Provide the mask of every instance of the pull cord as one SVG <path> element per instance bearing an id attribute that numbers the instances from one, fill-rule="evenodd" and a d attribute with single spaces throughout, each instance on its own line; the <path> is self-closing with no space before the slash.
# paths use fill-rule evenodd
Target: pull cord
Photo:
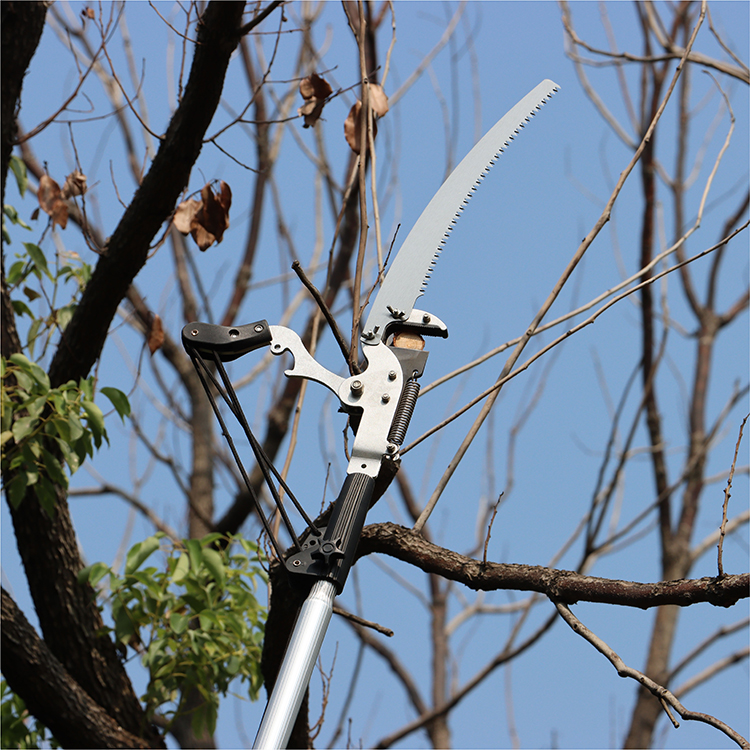
<path id="1" fill-rule="evenodd" d="M 283 551 L 272 530 L 268 519 L 253 488 L 233 440 L 219 409 L 211 388 L 211 384 L 226 403 L 231 413 L 235 416 L 247 438 L 263 477 L 296 551 L 302 550 L 300 540 L 293 527 L 273 479 L 275 478 L 302 517 L 313 535 L 318 536 L 322 535 L 277 470 L 250 428 L 229 377 L 217 352 L 212 352 L 214 363 L 224 385 L 219 383 L 206 362 L 198 351 L 191 347 L 188 352 L 219 424 L 267 535 L 279 559 L 284 560 Z"/>

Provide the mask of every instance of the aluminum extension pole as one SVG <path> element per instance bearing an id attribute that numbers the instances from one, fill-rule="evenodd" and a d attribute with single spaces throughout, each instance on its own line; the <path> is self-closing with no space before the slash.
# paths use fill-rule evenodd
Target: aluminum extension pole
<path id="1" fill-rule="evenodd" d="M 286 748 L 292 728 L 300 707 L 331 618 L 336 587 L 330 580 L 320 580 L 315 582 L 301 609 L 276 681 L 253 746 L 258 749 L 275 750 Z"/>

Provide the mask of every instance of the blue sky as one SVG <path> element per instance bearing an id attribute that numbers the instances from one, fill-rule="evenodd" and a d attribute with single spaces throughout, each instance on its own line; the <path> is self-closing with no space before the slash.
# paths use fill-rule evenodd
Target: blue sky
<path id="1" fill-rule="evenodd" d="M 561 89 L 502 156 L 464 213 L 419 305 L 447 322 L 450 338 L 432 341 L 423 385 L 523 332 L 586 233 L 591 229 L 631 153 L 607 127 L 584 94 L 564 49 L 559 5 L 551 2 L 469 2 L 453 39 L 382 120 L 378 137 L 379 198 L 386 245 L 399 225 L 402 240 L 444 178 L 447 158 L 454 166 L 483 132 L 542 79 L 552 78 Z M 506 387 L 488 424 L 454 476 L 430 521 L 435 542 L 461 552 L 474 546 L 479 509 L 507 491 L 492 532 L 488 556 L 495 561 L 547 565 L 589 506 L 610 423 L 608 399 L 617 400 L 638 356 L 638 308 L 627 299 L 575 336 Z M 621 744 L 636 689 L 560 621 L 539 645 L 514 662 L 510 674 L 498 669 L 454 711 L 450 723 L 455 747 L 510 747 L 507 689 L 512 686 L 513 716 L 521 747 L 598 747 Z M 345 605 L 397 631 L 389 642 L 426 689 L 428 624 L 421 608 L 396 576 L 425 591 L 422 574 L 392 561 L 359 563 L 342 598 Z M 636 269 L 640 196 L 637 172 L 625 186 L 612 217 L 548 316 L 552 320 L 610 288 Z M 292 136 L 312 150 L 313 134 L 292 121 L 287 128 L 274 178 L 297 256 L 308 264 L 318 240 L 327 251 L 332 229 L 330 211 L 317 203 L 312 166 Z M 342 419 L 324 388 L 311 386 L 289 482 L 309 509 L 320 507 L 328 461 L 333 460 L 327 500 L 343 477 Z M 113 122 L 92 120 L 82 99 L 72 129 L 83 170 L 97 191 L 89 207 L 109 235 L 135 186 L 125 166 L 119 134 Z M 248 228 L 252 174 L 207 144 L 190 181 L 191 192 L 210 179 L 225 179 L 233 189 L 232 224 L 222 243 L 195 258 L 215 311 L 221 310 Z M 112 447 L 97 456 L 92 468 L 113 483 L 137 493 L 174 528 L 185 531 L 183 502 L 164 467 L 153 465 L 111 418 Z M 119 321 L 99 365 L 100 382 L 129 392 L 144 431 L 183 459 L 186 445 L 176 426 L 163 423 L 155 406 L 152 364 L 143 359 L 144 391 L 133 391 L 141 340 Z M 170 33 L 148 3 L 129 3 L 126 16 L 141 74 L 151 122 L 157 132 L 166 126 L 174 93 L 169 77 Z M 689 256 L 717 241 L 725 217 L 739 201 L 748 176 L 748 95 L 739 83 L 725 81 L 737 121 L 732 144 L 721 164 L 701 228 L 688 243 Z M 115 496 L 71 497 L 73 517 L 87 561 L 114 561 L 116 550 L 152 533 L 151 526 Z M 415 716 L 384 665 L 368 652 L 350 710 L 352 743 L 367 745 Z M 385 88 L 392 98 L 439 39 L 457 7 L 455 3 L 396 2 L 396 38 Z M 48 28 L 25 83 L 21 120 L 27 130 L 48 116 L 77 82 L 75 67 Z M 670 359 L 660 384 L 672 472 L 677 472 L 685 437 L 686 402 L 695 343 L 676 326 L 670 333 Z M 691 131 L 691 154 L 705 154 L 687 201 L 690 222 L 698 208 L 702 188 L 730 125 L 710 77 L 694 71 L 696 119 Z M 641 668 L 653 613 L 580 603 L 574 611 L 631 665 Z M 407 443 L 492 383 L 505 362 L 502 354 L 419 400 Z M 477 413 L 475 409 L 403 457 L 403 468 L 424 503 Z M 688 707 L 715 714 L 748 736 L 748 670 L 746 661 L 684 698 Z M 502 648 L 515 620 L 506 615 L 485 615 L 458 630 L 456 680 L 462 683 Z M 356 51 L 338 3 L 326 3 L 316 42 L 325 51 L 320 67 L 336 87 L 356 84 Z M 708 414 L 718 416 L 737 378 L 747 383 L 748 313 L 719 342 Z M 358 650 L 345 625 L 334 619 L 322 656 L 327 668 L 336 663 L 325 728 L 316 744 L 325 745 L 343 703 Z M 135 282 L 174 337 L 183 323 L 167 250 L 161 248 Z M 659 577 L 653 532 L 619 554 L 601 558 L 589 573 L 648 582 Z M 683 654 L 719 626 L 748 615 L 747 602 L 726 614 L 703 604 L 683 612 L 674 654 Z M 220 747 L 240 747 L 252 740 L 264 706 L 231 699 L 223 706 L 217 737 Z M 239 323 L 265 317 L 274 324 L 298 289 L 295 279 L 255 287 L 243 306 Z M 326 106 L 322 128 L 335 179 L 341 182 L 348 153 L 341 127 L 354 98 L 351 92 Z M 68 125 L 52 125 L 31 144 L 59 182 L 73 168 L 73 150 Z M 748 60 L 748 3 L 712 3 L 713 25 L 725 32 L 741 59 Z M 2 580 L 34 621 L 6 508 L 2 506 Z M 651 502 L 652 486 L 647 459 L 635 458 L 621 488 L 623 523 Z M 266 221 L 254 283 L 287 274 L 291 259 Z M 657 736 L 664 747 L 729 747 L 729 741 L 710 728 L 684 723 Z M 748 284 L 747 235 L 731 245 L 720 293 L 725 306 Z M 605 5 L 620 49 L 641 52 L 631 3 Z M 264 405 L 280 376 L 277 367 L 240 393 L 248 415 L 260 430 Z M 578 34 L 596 46 L 608 46 L 597 3 L 572 3 Z M 710 476 L 728 469 L 746 399 L 728 421 L 707 472 Z M 626 117 L 612 68 L 589 70 L 592 81 L 616 118 Z M 703 539 L 719 525 L 723 483 L 709 488 L 694 538 Z M 508 464 L 508 428 L 523 414 L 541 378 L 546 378 L 543 397 L 518 435 L 512 472 Z M 283 36 L 272 77 L 279 92 L 292 74 L 297 41 Z M 747 530 L 725 546 L 725 566 L 731 573 L 747 570 Z M 237 127 L 220 138 L 221 147 L 252 164 L 254 144 Z M 235 108 L 244 106 L 245 80 L 235 58 L 225 86 L 225 100 Z M 406 523 L 398 501 L 385 498 L 367 519 Z M 670 311 L 675 321 L 690 324 L 676 278 L 668 277 Z M 656 147 L 666 170 L 671 171 L 675 152 L 669 127 Z M 747 507 L 747 476 L 736 476 L 732 507 L 738 513 Z M 342 364 L 334 346 L 326 339 L 315 356 L 337 372 Z M 108 111 L 98 84 L 92 79 L 85 89 L 95 112 Z M 523 632 L 528 634 L 552 612 L 546 601 L 535 609 Z M 698 40 L 703 53 L 723 56 L 705 25 Z M 669 197 L 662 186 L 660 194 L 665 237 L 672 237 Z M 695 564 L 694 577 L 715 574 L 713 550 Z M 93 262 L 72 228 L 59 241 Z M 76 487 L 97 486 L 97 476 L 82 469 L 73 479 Z M 563 568 L 577 565 L 580 542 L 555 564 Z M 488 600 L 498 604 L 525 599 L 525 594 L 499 593 Z M 397 746 L 424 747 L 425 735 L 415 732 Z M 695 671 L 733 649 L 729 644 L 709 653 Z M 256 363 L 240 359 L 231 370 L 238 379 Z M 312 719 L 320 703 L 319 679 L 313 676 Z M 217 514 L 232 500 L 229 491 L 218 489 Z M 379 51 L 383 67 L 390 35 L 383 29 Z M 232 115 L 223 108 L 209 130 L 213 132 Z M 16 205 L 27 219 L 34 205 L 31 199 Z M 302 326 L 308 312 L 302 310 L 287 325 Z M 165 17 L 175 11 L 171 3 L 155 4 Z M 605 374 L 606 389 L 597 376 L 597 362 Z M 8 202 L 18 198 L 9 181 Z M 545 334 L 543 344 L 564 329 Z M 636 69 L 625 72 L 633 85 Z"/>

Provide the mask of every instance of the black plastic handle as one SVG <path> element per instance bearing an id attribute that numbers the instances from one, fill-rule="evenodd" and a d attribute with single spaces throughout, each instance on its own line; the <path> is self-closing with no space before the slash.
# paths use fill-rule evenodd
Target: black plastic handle
<path id="1" fill-rule="evenodd" d="M 374 490 L 375 479 L 366 474 L 357 473 L 348 475 L 333 508 L 327 528 L 322 536 L 309 536 L 303 545 L 302 551 L 288 557 L 285 563 L 289 572 L 330 580 L 336 585 L 338 594 L 342 591 L 354 558 Z"/>
<path id="2" fill-rule="evenodd" d="M 186 350 L 194 349 L 203 355 L 209 355 L 213 352 L 217 353 L 223 362 L 232 361 L 271 342 L 272 336 L 268 322 L 264 320 L 260 320 L 253 323 L 237 326 L 222 326 L 197 322 L 186 325 L 182 331 L 182 341 Z"/>

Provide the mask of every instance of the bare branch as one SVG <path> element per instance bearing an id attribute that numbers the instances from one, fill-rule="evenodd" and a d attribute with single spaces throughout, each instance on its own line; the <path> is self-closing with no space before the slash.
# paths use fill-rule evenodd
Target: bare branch
<path id="1" fill-rule="evenodd" d="M 684 579 L 673 581 L 646 583 L 599 578 L 547 567 L 514 564 L 484 563 L 428 542 L 418 533 L 392 523 L 382 523 L 365 526 L 357 553 L 359 557 L 378 552 L 411 564 L 423 570 L 460 583 L 473 590 L 509 590 L 532 591 L 546 595 L 549 599 L 571 603 L 579 601 L 599 602 L 646 609 L 671 604 L 686 606 L 700 601 L 723 607 L 731 606 L 741 599 L 749 597 L 750 574 L 727 575 L 723 578 Z"/>
<path id="2" fill-rule="evenodd" d="M 727 517 L 728 505 L 733 478 L 744 427 L 750 415 L 746 415 L 743 420 L 740 426 L 733 459 L 731 466 L 726 488 L 724 494 L 724 501 L 722 509 L 722 522 L 720 528 L 720 534 L 718 546 L 718 554 L 717 561 L 719 578 L 725 575 L 723 567 L 723 546 L 727 524 Z"/>
<path id="3" fill-rule="evenodd" d="M 572 614 L 568 605 L 557 601 L 555 605 L 562 619 L 569 625 L 572 630 L 590 643 L 611 662 L 616 669 L 619 676 L 633 678 L 660 700 L 673 725 L 678 728 L 679 724 L 671 715 L 668 709 L 667 704 L 675 709 L 683 719 L 703 722 L 718 729 L 743 748 L 750 748 L 750 743 L 736 731 L 718 719 L 707 714 L 691 711 L 685 708 L 673 693 L 634 668 L 628 667 L 615 651 L 605 642 L 591 631 Z"/>

